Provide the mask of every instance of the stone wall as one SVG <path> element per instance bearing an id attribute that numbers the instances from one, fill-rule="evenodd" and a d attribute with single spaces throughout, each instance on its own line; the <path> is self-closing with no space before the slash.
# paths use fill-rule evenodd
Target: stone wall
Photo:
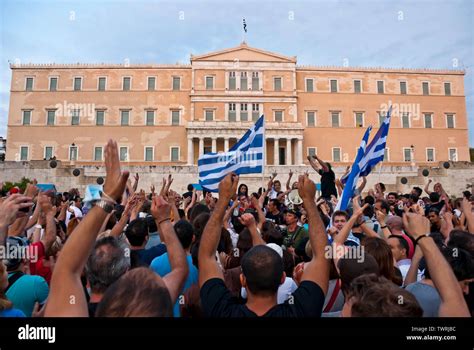
<path id="1" fill-rule="evenodd" d="M 383 182 L 386 186 L 388 191 L 408 192 L 413 186 L 419 186 L 423 188 L 429 179 L 433 179 L 433 183 L 440 182 L 449 194 L 456 195 L 467 189 L 471 190 L 474 182 L 474 163 L 464 162 L 450 162 L 450 167 L 446 170 L 441 162 L 429 167 L 409 166 L 383 166 L 374 170 L 368 177 L 368 182 L 366 190 L 377 182 Z M 51 168 L 48 161 L 41 161 L 19 162 L 8 161 L 0 163 L 0 182 L 19 181 L 23 176 L 31 179 L 36 178 L 39 183 L 54 183 L 59 191 L 65 191 L 76 186 L 83 194 L 88 184 L 96 184 L 97 177 L 105 177 L 105 168 L 93 166 L 75 166 L 59 162 L 56 168 Z M 151 184 L 159 187 L 163 178 L 172 173 L 174 180 L 172 188 L 181 193 L 186 191 L 187 183 L 198 183 L 197 166 L 134 166 L 128 167 L 124 164 L 123 169 L 129 170 L 131 174 L 139 173 L 140 177 L 139 187 L 148 192 Z M 252 193 L 268 181 L 269 176 L 275 171 L 279 174 L 277 178 L 285 185 L 290 168 L 297 175 L 309 170 L 310 176 L 313 181 L 318 182 L 320 177 L 308 166 L 266 166 L 265 171 L 265 180 L 259 175 L 243 175 L 240 182 L 248 185 Z M 339 178 L 345 169 L 341 167 L 334 167 L 336 174 Z M 81 171 L 79 176 L 75 177 L 72 173 L 76 167 Z M 430 173 L 427 178 L 422 175 L 423 169 L 428 169 Z M 401 183 L 401 177 L 406 177 L 408 181 L 406 185 Z M 293 182 L 298 178 L 294 175 Z"/>

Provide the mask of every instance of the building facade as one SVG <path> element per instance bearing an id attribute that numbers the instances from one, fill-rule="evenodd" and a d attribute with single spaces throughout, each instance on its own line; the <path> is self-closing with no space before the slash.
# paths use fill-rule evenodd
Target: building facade
<path id="1" fill-rule="evenodd" d="M 196 165 L 200 154 L 227 150 L 237 141 L 260 115 L 266 115 L 266 165 L 305 165 L 307 155 L 315 154 L 337 165 L 350 164 L 353 160 L 365 128 L 372 124 L 375 132 L 385 116 L 388 105 L 393 105 L 392 123 L 387 145 L 385 162 L 392 165 L 433 163 L 446 160 L 469 161 L 468 131 L 464 87 L 464 70 L 442 70 L 298 66 L 296 57 L 288 57 L 254 48 L 243 43 L 237 47 L 190 58 L 190 65 L 134 64 L 113 65 L 97 64 L 33 64 L 11 65 L 12 73 L 6 160 L 27 161 L 53 158 L 85 165 L 101 164 L 104 154 L 104 145 L 110 137 L 118 141 L 120 149 L 120 159 L 134 165 Z"/>

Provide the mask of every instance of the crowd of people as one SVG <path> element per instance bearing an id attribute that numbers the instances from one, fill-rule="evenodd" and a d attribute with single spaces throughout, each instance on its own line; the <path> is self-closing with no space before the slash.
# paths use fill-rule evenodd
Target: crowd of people
<path id="1" fill-rule="evenodd" d="M 129 180 L 129 173 L 121 170 L 116 142 L 109 141 L 105 149 L 106 176 L 100 200 L 85 204 L 77 188 L 64 193 L 40 192 L 34 181 L 23 191 L 2 192 L 0 202 L 0 246 L 3 260 L 0 264 L 0 317 L 131 317 L 135 316 L 182 317 L 413 317 L 472 316 L 474 312 L 474 197 L 467 191 L 458 197 L 448 195 L 439 182 L 430 190 L 431 180 L 424 189 L 415 186 L 410 193 L 387 192 L 383 182 L 368 190 L 363 177 L 347 210 L 334 210 L 345 184 L 335 176 L 330 164 L 315 156 L 309 158 L 310 164 L 320 177 L 321 193 L 316 197 L 316 186 L 307 173 L 294 178 L 291 172 L 284 188 L 274 173 L 266 186 L 252 193 L 236 174 L 229 174 L 220 182 L 218 195 L 188 186 L 188 192 L 180 194 L 172 190 L 172 177 L 165 178 L 160 189 L 139 190 L 139 175 Z"/>

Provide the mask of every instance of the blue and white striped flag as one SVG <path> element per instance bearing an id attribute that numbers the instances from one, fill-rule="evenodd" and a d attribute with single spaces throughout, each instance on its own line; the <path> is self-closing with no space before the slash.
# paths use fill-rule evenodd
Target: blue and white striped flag
<path id="1" fill-rule="evenodd" d="M 366 146 L 368 142 L 369 136 L 373 126 L 369 126 L 364 135 L 357 153 L 357 155 L 347 179 L 342 195 L 339 200 L 335 210 L 346 210 L 353 196 L 360 174 L 361 170 L 361 166 L 363 165 L 364 158 L 366 151 Z"/>
<path id="2" fill-rule="evenodd" d="M 230 172 L 234 172 L 239 175 L 244 174 L 259 173 L 263 173 L 264 145 L 264 116 L 262 115 L 256 122 L 254 126 L 248 130 L 245 134 L 228 152 L 214 153 L 208 153 L 201 156 L 198 160 L 199 182 L 204 189 L 213 192 L 217 192 L 220 181 Z"/>
<path id="3" fill-rule="evenodd" d="M 388 110 L 387 114 L 382 124 L 369 145 L 367 147 L 360 163 L 360 176 L 367 176 L 376 165 L 381 161 L 383 161 L 385 152 L 386 145 L 391 119 L 392 106 L 390 106 Z M 343 184 L 344 184 L 348 181 L 349 175 L 347 175 L 340 179 Z"/>

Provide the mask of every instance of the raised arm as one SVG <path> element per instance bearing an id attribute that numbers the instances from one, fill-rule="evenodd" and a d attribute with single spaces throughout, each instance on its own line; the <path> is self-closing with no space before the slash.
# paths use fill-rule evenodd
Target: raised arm
<path id="1" fill-rule="evenodd" d="M 212 278 L 219 278 L 223 279 L 223 274 L 216 261 L 215 255 L 221 234 L 222 222 L 224 214 L 229 202 L 236 194 L 239 178 L 235 173 L 230 173 L 219 183 L 219 199 L 214 210 L 211 215 L 203 232 L 201 239 L 198 256 L 199 266 L 199 286 L 202 287 L 206 281 Z"/>
<path id="2" fill-rule="evenodd" d="M 171 208 L 167 197 L 167 193 L 163 193 L 153 198 L 151 212 L 161 233 L 166 244 L 168 256 L 171 268 L 171 272 L 164 276 L 163 280 L 167 287 L 172 301 L 175 302 L 182 291 L 189 269 L 186 259 L 186 255 L 182 246 L 176 234 L 170 219 Z"/>
<path id="3" fill-rule="evenodd" d="M 322 160 L 316 155 L 312 156 L 317 160 L 320 165 L 321 165 L 323 172 L 327 172 L 329 171 L 329 167 L 328 167 L 327 163 Z"/>
<path id="4" fill-rule="evenodd" d="M 307 216 L 309 224 L 309 236 L 312 252 L 312 260 L 305 266 L 301 280 L 303 281 L 307 280 L 316 283 L 323 291 L 325 295 L 328 289 L 329 273 L 329 259 L 326 258 L 325 253 L 325 248 L 327 244 L 327 236 L 318 210 L 314 200 L 315 198 L 316 188 L 314 183 L 309 179 L 308 175 L 300 175 L 298 183 L 298 191 L 300 196 L 303 200 L 303 205 L 307 212 Z"/>
<path id="5" fill-rule="evenodd" d="M 307 158 L 309 162 L 309 163 L 314 170 L 319 173 L 319 169 L 320 170 L 314 158 L 310 157 L 312 156 L 307 156 Z"/>
<path id="6" fill-rule="evenodd" d="M 430 195 L 432 191 L 428 189 L 430 188 L 429 187 L 432 181 L 430 178 L 424 188 L 425 193 L 427 193 L 429 197 L 429 195 Z"/>
<path id="7" fill-rule="evenodd" d="M 265 215 L 261 207 L 257 198 L 252 196 L 251 198 L 251 202 L 257 212 L 258 218 L 258 222 L 257 226 L 259 230 L 261 230 L 265 221 L 266 221 Z"/>
<path id="8" fill-rule="evenodd" d="M 472 211 L 472 206 L 470 202 L 470 201 L 465 198 L 464 197 L 461 203 L 461 208 L 463 215 L 464 213 L 465 220 L 467 224 L 467 230 L 472 234 L 474 234 L 474 215 Z"/>
<path id="9" fill-rule="evenodd" d="M 291 189 L 291 181 L 293 174 L 292 170 L 290 169 L 289 175 L 288 179 L 286 183 L 286 188 L 289 192 Z"/>
<path id="10" fill-rule="evenodd" d="M 412 258 L 410 266 L 404 281 L 404 286 L 406 286 L 417 281 L 419 265 L 423 255 L 422 251 L 419 245 L 417 245 L 416 249 L 415 247 L 415 252 Z"/>
<path id="11" fill-rule="evenodd" d="M 3 246 L 8 232 L 8 227 L 15 222 L 18 217 L 27 215 L 21 209 L 27 208 L 27 209 L 32 207 L 33 203 L 30 197 L 24 195 L 18 194 L 13 194 L 4 200 L 0 205 L 0 246 Z"/>
<path id="12" fill-rule="evenodd" d="M 414 238 L 418 240 L 418 245 L 421 249 L 429 270 L 431 278 L 441 297 L 441 304 L 439 308 L 439 317 L 469 317 L 470 314 L 457 280 L 451 268 L 432 238 L 427 235 L 430 231 L 430 224 L 428 219 L 421 215 L 413 213 L 404 213 L 403 218 L 404 227 Z"/>
<path id="13" fill-rule="evenodd" d="M 239 219 L 240 222 L 245 226 L 246 226 L 250 233 L 252 238 L 252 246 L 261 245 L 265 245 L 266 243 L 263 239 L 257 228 L 257 224 L 254 217 L 251 213 L 244 213 Z"/>
<path id="14" fill-rule="evenodd" d="M 81 275 L 88 258 L 96 240 L 100 228 L 108 213 L 102 208 L 98 206 L 94 206 L 82 220 L 67 240 L 63 248 L 55 266 L 51 282 L 51 288 L 45 312 L 46 317 L 57 316 L 88 317 L 88 309 L 83 287 L 81 281 Z M 105 157 L 106 177 L 102 199 L 110 205 L 119 200 L 123 193 L 129 176 L 128 172 L 121 173 L 116 141 L 109 140 L 105 148 Z"/>
<path id="15" fill-rule="evenodd" d="M 358 188 L 358 193 L 362 193 L 362 192 L 365 187 L 367 183 L 367 181 L 366 176 L 363 176 L 362 179 L 361 183 Z"/>
<path id="16" fill-rule="evenodd" d="M 41 207 L 41 211 L 44 213 L 46 222 L 45 231 L 41 241 L 43 244 L 45 251 L 48 251 L 51 246 L 52 246 L 56 239 L 56 226 L 55 219 L 56 207 L 52 205 L 50 197 L 43 193 L 39 193 L 37 203 Z"/>

